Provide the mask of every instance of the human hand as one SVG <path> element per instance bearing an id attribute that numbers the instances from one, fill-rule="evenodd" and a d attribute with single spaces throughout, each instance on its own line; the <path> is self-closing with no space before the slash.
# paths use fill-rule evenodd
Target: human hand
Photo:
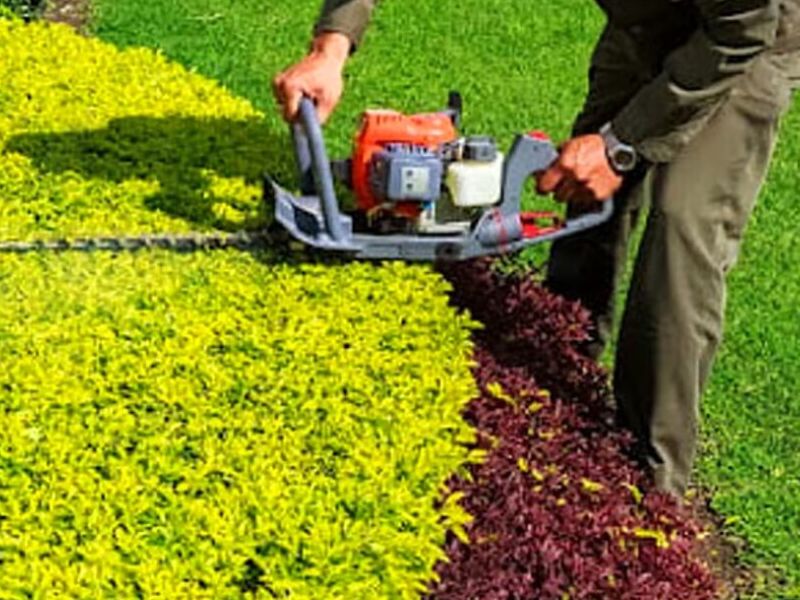
<path id="1" fill-rule="evenodd" d="M 559 158 L 544 172 L 537 176 L 537 191 L 542 194 L 553 193 L 557 200 L 574 204 L 587 204 L 608 199 L 614 195 L 622 185 L 623 179 L 611 166 L 607 157 L 605 143 L 602 137 L 596 133 L 573 138 L 561 146 Z"/>
<path id="2" fill-rule="evenodd" d="M 326 122 L 340 100 L 343 90 L 343 69 L 350 51 L 351 41 L 343 34 L 331 32 L 322 34 L 315 38 L 311 51 L 305 58 L 277 75 L 272 82 L 273 94 L 281 106 L 284 119 L 290 122 L 297 116 L 301 99 L 306 95 L 315 102 L 320 123 Z"/>

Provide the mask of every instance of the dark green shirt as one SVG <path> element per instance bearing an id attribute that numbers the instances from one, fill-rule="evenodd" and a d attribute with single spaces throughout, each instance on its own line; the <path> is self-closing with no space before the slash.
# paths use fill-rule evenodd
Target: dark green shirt
<path id="1" fill-rule="evenodd" d="M 325 0 L 323 6 L 321 15 L 315 27 L 315 35 L 325 31 L 330 31 L 343 33 L 349 37 L 354 48 L 360 43 L 377 0 Z"/>
<path id="2" fill-rule="evenodd" d="M 607 15 L 610 25 L 627 31 L 633 39 L 639 41 L 643 53 L 653 55 L 650 62 L 659 66 L 650 81 L 641 88 L 614 120 L 613 129 L 622 140 L 646 148 L 649 139 L 662 136 L 676 128 L 691 128 L 692 121 L 708 115 L 708 108 L 726 95 L 738 75 L 745 71 L 753 60 L 765 50 L 778 46 L 784 51 L 800 50 L 800 0 L 596 0 Z M 337 31 L 347 35 L 356 47 L 360 42 L 377 0 L 325 0 L 315 31 Z M 657 160 L 670 158 L 656 155 Z"/>

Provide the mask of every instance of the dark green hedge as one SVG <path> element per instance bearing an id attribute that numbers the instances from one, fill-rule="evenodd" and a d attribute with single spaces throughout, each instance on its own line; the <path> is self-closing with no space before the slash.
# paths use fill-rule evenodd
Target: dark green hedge
<path id="1" fill-rule="evenodd" d="M 26 20 L 30 20 L 41 15 L 46 6 L 46 0 L 0 0 L 0 11 L 4 8 L 21 17 Z"/>

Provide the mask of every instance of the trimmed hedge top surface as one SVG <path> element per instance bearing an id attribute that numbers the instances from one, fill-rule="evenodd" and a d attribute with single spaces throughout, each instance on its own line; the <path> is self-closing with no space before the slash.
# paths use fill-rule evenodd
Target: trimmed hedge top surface
<path id="1" fill-rule="evenodd" d="M 467 517 L 453 496 L 436 511 L 445 480 L 470 458 L 463 443 L 475 437 L 459 414 L 475 391 L 469 368 L 469 322 L 447 306 L 446 284 L 427 268 L 357 264 L 324 266 L 281 263 L 276 253 L 173 254 L 156 251 L 136 254 L 0 256 L 0 590 L 14 598 L 61 593 L 73 597 L 227 598 L 252 592 L 259 597 L 327 598 L 412 598 L 431 576 L 449 526 L 459 532 Z M 119 51 L 98 41 L 81 38 L 65 28 L 0 20 L 0 239 L 242 226 L 262 220 L 257 181 L 271 143 L 251 106 L 148 50 Z"/>

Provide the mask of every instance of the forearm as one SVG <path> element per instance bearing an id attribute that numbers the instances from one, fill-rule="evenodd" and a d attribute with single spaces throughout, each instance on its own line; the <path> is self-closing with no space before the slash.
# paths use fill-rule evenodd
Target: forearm
<path id="1" fill-rule="evenodd" d="M 638 92 L 613 121 L 613 128 L 618 137 L 638 147 L 643 154 L 654 161 L 667 161 L 692 137 L 688 133 L 668 144 L 659 144 L 658 140 L 678 130 L 692 131 L 692 124 L 701 122 L 727 94 L 735 83 L 738 76 L 746 71 L 754 59 L 773 44 L 778 24 L 778 0 L 740 0 L 736 2 L 721 0 L 697 0 L 698 9 L 702 17 L 700 25 L 694 35 L 682 46 L 673 51 L 665 60 L 661 74 Z"/>
<path id="2" fill-rule="evenodd" d="M 349 37 L 342 33 L 336 32 L 324 31 L 317 34 L 314 38 L 311 44 L 310 54 L 318 56 L 325 59 L 340 70 L 344 67 L 352 48 L 352 43 Z"/>
<path id="3" fill-rule="evenodd" d="M 315 38 L 324 33 L 341 33 L 349 39 L 351 46 L 351 50 L 358 46 L 361 42 L 377 0 L 325 0 L 320 16 L 314 28 L 314 34 Z"/>

